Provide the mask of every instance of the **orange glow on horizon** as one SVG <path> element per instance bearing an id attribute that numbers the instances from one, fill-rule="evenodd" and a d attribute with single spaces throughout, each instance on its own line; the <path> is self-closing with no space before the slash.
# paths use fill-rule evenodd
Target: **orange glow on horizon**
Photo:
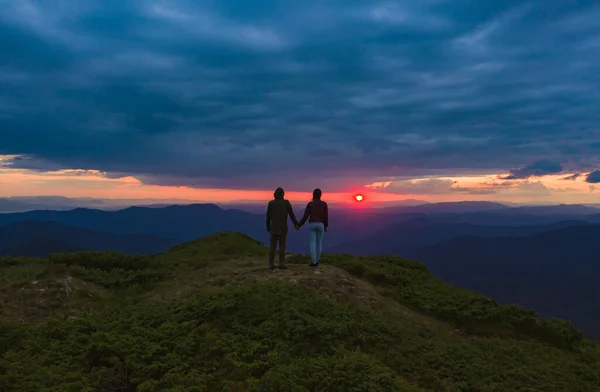
<path id="1" fill-rule="evenodd" d="M 367 185 L 363 188 L 353 187 L 340 192 L 329 192 L 324 188 L 323 199 L 331 203 L 352 204 L 356 206 L 377 205 L 383 203 L 393 203 L 409 199 L 416 199 L 428 202 L 440 202 L 470 200 L 490 200 L 524 202 L 531 200 L 545 200 L 557 203 L 599 203 L 598 190 L 581 178 L 574 181 L 565 181 L 561 179 L 568 174 L 546 176 L 523 181 L 502 182 L 496 174 L 456 177 L 436 177 L 435 180 L 448 183 L 448 189 L 433 189 L 432 193 L 424 193 L 420 183 L 429 180 L 425 178 L 401 181 L 389 181 L 378 188 Z M 273 199 L 273 190 L 202 189 L 183 186 L 170 186 L 148 185 L 133 177 L 112 178 L 106 177 L 104 173 L 94 170 L 64 170 L 49 172 L 39 172 L 23 169 L 17 169 L 4 165 L 0 158 L 0 197 L 39 196 L 61 196 L 75 198 L 128 199 L 165 199 L 175 199 L 201 203 L 261 203 Z M 309 202 L 312 197 L 311 191 L 302 192 L 286 191 L 286 198 L 295 203 Z M 368 196 L 361 192 L 368 192 Z"/>
<path id="2" fill-rule="evenodd" d="M 182 199 L 202 203 L 264 202 L 272 199 L 274 190 L 201 189 L 183 186 L 169 186 L 147 185 L 133 177 L 109 178 L 96 171 L 63 170 L 43 173 L 22 169 L 0 168 L 0 197 L 39 196 L 62 196 L 76 198 L 131 199 Z M 348 203 L 356 193 L 352 192 L 328 192 L 324 190 L 323 199 L 333 203 Z M 390 202 L 408 197 L 418 197 L 414 195 L 403 195 L 383 192 L 379 192 L 371 197 L 371 201 L 378 202 Z M 312 191 L 303 192 L 291 191 L 286 191 L 286 198 L 291 201 L 298 202 L 310 201 L 312 197 Z"/>

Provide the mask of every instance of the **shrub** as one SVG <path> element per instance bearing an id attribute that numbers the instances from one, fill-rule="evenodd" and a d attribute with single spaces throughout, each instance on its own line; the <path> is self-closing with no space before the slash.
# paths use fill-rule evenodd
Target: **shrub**
<path id="1" fill-rule="evenodd" d="M 23 390 L 72 391 L 130 390 L 135 391 L 400 391 L 491 391 L 506 392 L 519 390 L 570 391 L 595 391 L 600 382 L 597 366 L 600 362 L 600 355 L 592 347 L 586 354 L 586 361 L 581 361 L 578 355 L 539 344 L 500 339 L 465 342 L 437 336 L 423 326 L 402 318 L 390 318 L 353 305 L 338 304 L 297 285 L 265 284 L 228 288 L 214 295 L 193 297 L 177 303 L 137 303 L 133 305 L 117 305 L 69 320 L 54 319 L 29 327 L 19 339 L 13 341 L 0 360 L 0 387 L 7 392 Z"/>
<path id="2" fill-rule="evenodd" d="M 78 266 L 93 269 L 97 269 L 107 271 L 114 269 L 131 270 L 142 270 L 152 267 L 152 258 L 147 256 L 135 255 L 129 255 L 117 252 L 80 252 L 76 253 L 56 253 L 49 256 L 50 262 L 54 264 L 63 264 L 69 266 Z"/>
<path id="3" fill-rule="evenodd" d="M 398 300 L 418 310 L 454 323 L 458 328 L 462 328 L 466 333 L 492 337 L 508 337 L 524 339 L 536 339 L 563 348 L 574 348 L 583 341 L 583 334 L 569 322 L 561 320 L 543 320 L 538 318 L 535 312 L 513 305 L 502 305 L 482 295 L 446 283 L 433 277 L 423 263 L 406 260 L 393 256 L 372 256 L 374 257 L 346 258 L 327 258 L 323 260 L 346 270 L 355 276 L 365 278 L 376 285 L 388 285 L 395 288 Z"/>

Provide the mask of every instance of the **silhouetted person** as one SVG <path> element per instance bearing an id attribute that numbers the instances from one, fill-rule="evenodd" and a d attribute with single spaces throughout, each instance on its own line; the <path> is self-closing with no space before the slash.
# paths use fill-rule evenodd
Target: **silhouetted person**
<path id="1" fill-rule="evenodd" d="M 279 268 L 282 269 L 286 268 L 285 263 L 285 255 L 286 239 L 288 231 L 287 220 L 288 214 L 298 231 L 299 228 L 298 223 L 291 204 L 288 200 L 284 199 L 284 190 L 280 187 L 274 191 L 274 199 L 268 203 L 266 217 L 266 228 L 270 235 L 269 268 L 274 269 L 274 262 L 276 247 L 279 242 Z"/>
<path id="2" fill-rule="evenodd" d="M 311 258 L 311 262 L 310 266 L 314 267 L 319 265 L 322 249 L 324 234 L 327 230 L 328 226 L 328 208 L 327 203 L 321 200 L 322 191 L 318 188 L 313 191 L 313 197 L 312 201 L 308 203 L 305 209 L 303 217 L 298 225 L 302 227 L 308 218 L 309 224 L 310 248 Z"/>

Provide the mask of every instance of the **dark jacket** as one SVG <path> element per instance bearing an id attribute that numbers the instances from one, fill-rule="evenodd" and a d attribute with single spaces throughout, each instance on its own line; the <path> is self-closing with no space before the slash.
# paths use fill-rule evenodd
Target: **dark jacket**
<path id="1" fill-rule="evenodd" d="M 299 224 L 302 226 L 308 219 L 309 223 L 315 222 L 319 222 L 323 223 L 325 228 L 329 227 L 328 226 L 328 208 L 327 203 L 319 199 L 314 199 L 308 203 L 304 211 L 304 215 Z"/>
<path id="2" fill-rule="evenodd" d="M 289 214 L 292 221 L 295 225 L 298 223 L 291 204 L 289 201 L 283 198 L 283 193 L 275 192 L 275 198 L 268 203 L 266 218 L 266 227 L 269 232 L 274 235 L 286 235 L 288 231 L 287 219 Z"/>

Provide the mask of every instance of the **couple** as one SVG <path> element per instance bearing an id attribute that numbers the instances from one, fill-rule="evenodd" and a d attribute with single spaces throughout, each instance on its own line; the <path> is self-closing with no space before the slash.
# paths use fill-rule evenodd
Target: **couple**
<path id="1" fill-rule="evenodd" d="M 328 208 L 327 203 L 321 200 L 322 191 L 318 188 L 313 191 L 313 200 L 307 204 L 303 218 L 298 223 L 291 204 L 288 200 L 284 199 L 284 190 L 280 187 L 274 191 L 274 199 L 268 203 L 266 218 L 267 231 L 270 235 L 269 265 L 271 269 L 275 268 L 274 261 L 277 244 L 279 242 L 279 269 L 285 269 L 285 250 L 287 233 L 288 229 L 287 222 L 288 214 L 294 224 L 297 231 L 308 220 L 309 224 L 310 242 L 310 250 L 312 261 L 310 265 L 314 267 L 318 266 L 321 255 L 324 233 L 327 232 L 328 224 Z"/>

